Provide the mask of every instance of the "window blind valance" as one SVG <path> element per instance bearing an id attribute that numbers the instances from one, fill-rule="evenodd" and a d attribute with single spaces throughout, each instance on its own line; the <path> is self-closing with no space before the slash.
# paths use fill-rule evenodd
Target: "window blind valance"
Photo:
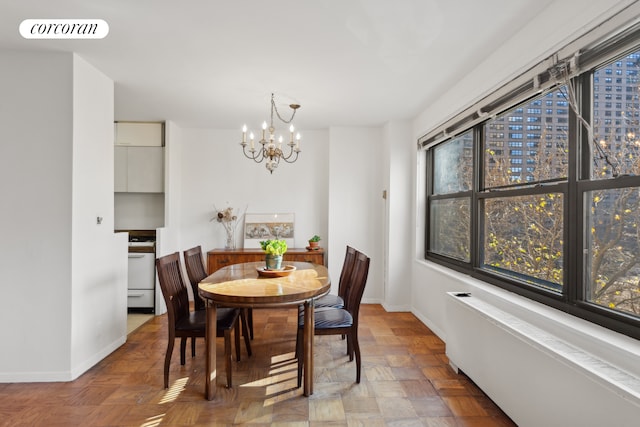
<path id="1" fill-rule="evenodd" d="M 417 140 L 419 149 L 426 149 L 467 130 L 475 125 L 512 107 L 556 85 L 563 83 L 566 78 L 570 78 L 595 66 L 604 58 L 617 54 L 621 55 L 630 50 L 640 37 L 640 4 L 634 3 L 587 33 L 562 48 L 479 101 L 467 107 Z"/>

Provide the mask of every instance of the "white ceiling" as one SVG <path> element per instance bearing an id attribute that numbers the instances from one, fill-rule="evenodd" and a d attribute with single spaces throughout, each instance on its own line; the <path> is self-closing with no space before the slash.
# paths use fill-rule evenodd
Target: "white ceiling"
<path id="1" fill-rule="evenodd" d="M 503 42 L 508 39 L 554 0 L 188 0 L 3 0 L 0 4 L 0 48 L 61 51 L 74 51 L 115 81 L 116 120 L 172 120 L 187 127 L 240 128 L 244 123 L 257 125 L 268 118 L 270 93 L 275 91 L 277 104 L 283 116 L 289 113 L 288 104 L 294 102 L 303 105 L 296 117 L 297 128 L 316 129 L 343 125 L 378 126 L 391 119 L 411 119 L 458 81 Z M 21 37 L 17 29 L 22 20 L 34 18 L 104 19 L 109 25 L 109 35 L 101 40 L 28 40 Z"/>

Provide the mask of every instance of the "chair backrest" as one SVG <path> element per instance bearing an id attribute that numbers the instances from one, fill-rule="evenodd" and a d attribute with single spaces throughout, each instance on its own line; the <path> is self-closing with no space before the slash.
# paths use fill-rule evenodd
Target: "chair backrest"
<path id="1" fill-rule="evenodd" d="M 339 284 L 338 295 L 346 302 L 348 288 L 351 280 L 351 277 L 356 257 L 356 249 L 347 245 L 346 252 L 341 273 L 339 280 Z"/>
<path id="2" fill-rule="evenodd" d="M 194 306 L 195 310 L 200 310 L 205 308 L 205 303 L 199 295 L 198 289 L 198 285 L 207 275 L 205 270 L 201 246 L 199 246 L 183 251 L 185 265 L 186 267 L 187 273 L 194 296 Z"/>
<path id="3" fill-rule="evenodd" d="M 179 253 L 177 252 L 156 259 L 156 268 L 160 285 L 167 308 L 169 324 L 171 327 L 175 326 L 176 322 L 184 317 L 189 316 L 189 304 L 188 293 L 183 276 L 180 263 Z"/>
<path id="4" fill-rule="evenodd" d="M 370 258 L 362 252 L 356 251 L 354 267 L 351 278 L 351 284 L 348 291 L 346 303 L 346 308 L 350 313 L 354 320 L 354 324 L 357 324 L 359 312 L 360 304 L 364 291 L 367 280 L 370 262 Z"/>

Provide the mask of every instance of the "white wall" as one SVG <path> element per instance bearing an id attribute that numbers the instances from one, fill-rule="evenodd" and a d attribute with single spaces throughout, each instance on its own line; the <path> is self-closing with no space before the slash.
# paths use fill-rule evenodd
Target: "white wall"
<path id="1" fill-rule="evenodd" d="M 114 82 L 78 56 L 73 56 L 73 118 L 72 241 L 71 252 L 72 278 L 71 309 L 71 377 L 76 378 L 126 341 L 127 287 L 127 240 L 124 234 L 114 235 L 114 192 L 113 144 Z M 97 217 L 102 218 L 100 225 Z"/>
<path id="2" fill-rule="evenodd" d="M 334 279 L 332 284 L 333 292 L 337 294 L 337 287 L 347 244 L 367 254 L 371 259 L 368 279 L 362 301 L 379 303 L 383 300 L 385 226 L 383 221 L 385 208 L 382 192 L 384 188 L 383 157 L 383 133 L 381 128 L 331 127 L 330 132 L 329 159 L 329 227 L 328 240 L 330 277 Z"/>
<path id="3" fill-rule="evenodd" d="M 611 15 L 629 1 L 612 1 L 598 2 L 553 2 L 541 15 L 534 18 L 522 32 L 509 40 L 442 97 L 432 102 L 413 122 L 414 138 L 418 138 L 482 96 L 540 60 Z M 540 411 L 532 411 L 520 403 L 516 405 L 509 395 L 517 394 L 517 401 L 539 404 L 541 397 L 556 402 L 568 402 L 578 395 L 582 420 L 587 420 L 584 425 L 597 425 L 595 414 L 589 422 L 589 414 L 603 411 L 600 403 L 610 401 L 610 391 L 581 376 L 573 378 L 574 382 L 566 382 L 568 377 L 554 376 L 553 372 L 568 371 L 561 358 L 541 358 L 538 352 L 532 350 L 518 353 L 517 357 L 494 358 L 501 361 L 498 366 L 486 366 L 494 375 L 476 375 L 470 371 L 471 377 L 520 426 L 559 425 L 573 425 L 576 413 L 569 411 L 557 411 L 545 414 L 545 422 L 541 423 Z M 415 253 L 412 269 L 412 311 L 446 342 L 453 340 L 451 325 L 458 320 L 447 312 L 447 291 L 469 291 L 473 295 L 482 295 L 483 284 L 423 261 L 425 219 L 424 204 L 424 154 L 414 152 L 414 203 L 411 210 L 415 230 L 412 248 Z M 574 321 L 563 338 L 567 344 L 584 348 L 585 344 L 603 352 L 603 361 L 615 365 L 615 360 L 608 355 L 616 353 L 612 347 L 603 347 L 603 342 L 613 346 L 623 341 L 628 348 L 624 350 L 639 353 L 636 342 L 631 349 L 630 341 L 618 339 L 617 334 L 572 317 Z M 482 327 L 487 338 L 477 349 L 486 353 L 488 349 L 507 356 L 518 345 L 513 335 L 501 333 L 498 326 L 488 323 Z M 551 333 L 565 328 L 566 319 L 555 314 L 548 323 L 549 314 L 557 311 L 534 309 L 527 312 L 527 321 L 542 325 Z M 629 420 L 626 415 L 636 407 L 634 403 L 620 401 L 622 406 L 618 412 L 607 409 L 610 425 L 633 425 L 637 420 Z M 529 302 L 519 297 L 507 299 L 504 293 L 493 301 L 503 301 L 502 308 L 518 318 L 524 316 L 523 305 Z M 530 392 L 541 382 L 545 383 L 543 396 Z M 597 331 L 599 338 L 590 342 L 586 331 Z M 513 372 L 518 372 L 517 390 L 514 390 Z M 467 354 L 474 354 L 474 349 L 467 349 Z M 546 363 L 554 364 L 553 370 Z"/>
<path id="4" fill-rule="evenodd" d="M 164 226 L 164 219 L 165 200 L 164 193 L 136 193 L 118 192 L 114 194 L 115 212 L 115 230 L 152 230 Z"/>
<path id="5" fill-rule="evenodd" d="M 414 194 L 412 168 L 417 141 L 412 136 L 412 130 L 410 122 L 393 121 L 386 124 L 383 129 L 385 188 L 387 192 L 385 203 L 385 226 L 386 232 L 382 234 L 386 242 L 382 245 L 385 251 L 384 294 L 382 299 L 384 308 L 388 311 L 409 311 L 411 306 L 411 269 L 406 267 L 406 260 L 414 258 L 411 244 L 416 229 L 412 228 L 413 221 L 407 211 L 407 207 L 411 206 Z"/>
<path id="6" fill-rule="evenodd" d="M 184 250 L 181 244 L 181 238 L 182 196 L 182 129 L 172 121 L 165 121 L 165 154 L 164 159 L 165 163 L 164 186 L 165 191 L 164 196 L 164 222 L 165 226 L 156 230 L 156 257 L 162 256 Z M 155 301 L 155 313 L 158 315 L 166 312 L 166 305 L 164 301 L 157 277 L 156 278 Z"/>
<path id="7" fill-rule="evenodd" d="M 0 352 L 0 381 L 59 381 L 72 379 L 103 355 L 124 331 L 122 327 L 127 308 L 118 311 L 118 280 L 126 290 L 126 241 L 122 241 L 122 262 L 112 251 L 118 239 L 113 236 L 113 185 L 112 164 L 103 162 L 112 146 L 107 140 L 113 131 L 105 129 L 112 119 L 112 83 L 70 54 L 2 52 L 0 56 L 0 94 L 0 128 L 3 132 L 3 141 L 0 145 L 0 192 L 3 208 L 0 212 L 0 270 L 2 274 L 0 281 L 4 303 L 0 315 L 0 339 L 10 350 Z M 105 223 L 97 228 L 95 218 L 99 215 L 105 217 Z M 90 126 L 73 123 L 77 113 L 77 120 L 89 120 Z M 107 175 L 95 178 L 94 173 L 103 169 Z"/>
<path id="8" fill-rule="evenodd" d="M 346 244 L 350 244 L 371 255 L 372 262 L 365 300 L 380 302 L 383 294 L 383 220 L 382 133 L 381 129 L 339 128 L 328 131 L 305 131 L 299 159 L 295 164 L 283 164 L 271 175 L 264 166 L 245 158 L 238 142 L 241 134 L 236 130 L 180 128 L 180 200 L 173 198 L 168 204 L 180 211 L 179 251 L 199 245 L 206 251 L 224 246 L 226 239 L 223 227 L 215 221 L 211 222 L 215 205 L 219 210 L 231 205 L 242 213 L 246 207 L 248 213 L 294 213 L 296 226 L 294 247 L 306 247 L 308 238 L 316 234 L 322 236 L 321 246 L 326 249 L 326 259 L 336 292 Z M 236 239 L 237 247 L 242 247 L 242 224 L 239 224 Z"/>
<path id="9" fill-rule="evenodd" d="M 26 380 L 42 377 L 49 379 L 57 378 L 70 369 L 71 271 L 70 253 L 71 249 L 72 115 L 72 55 L 0 52 L 0 91 L 2 98 L 0 105 L 0 127 L 4 139 L 0 146 L 0 191 L 3 207 L 0 211 L 0 270 L 2 274 L 0 281 L 4 303 L 0 315 L 0 340 L 12 349 L 0 352 L 0 380 L 9 381 L 19 378 Z"/>
<path id="10" fill-rule="evenodd" d="M 182 250 L 201 244 L 203 252 L 216 248 L 225 247 L 226 235 L 221 224 L 209 221 L 213 217 L 214 205 L 219 209 L 231 206 L 241 213 L 247 208 L 249 213 L 295 213 L 295 247 L 306 247 L 308 238 L 316 234 L 327 236 L 328 177 L 327 172 L 327 131 L 306 131 L 301 146 L 302 151 L 297 162 L 293 164 L 282 164 L 271 175 L 263 164 L 257 164 L 243 156 L 239 142 L 242 133 L 236 130 L 182 129 L 181 195 L 180 206 L 181 215 L 180 230 Z M 236 239 L 237 247 L 243 247 L 242 232 L 242 222 L 237 229 Z"/>

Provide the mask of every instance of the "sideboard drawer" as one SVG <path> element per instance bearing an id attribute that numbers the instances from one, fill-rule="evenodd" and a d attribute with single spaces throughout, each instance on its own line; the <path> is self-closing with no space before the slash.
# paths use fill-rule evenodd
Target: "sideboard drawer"
<path id="1" fill-rule="evenodd" d="M 285 261 L 302 262 L 307 262 L 311 263 L 324 265 L 324 253 L 318 253 L 318 251 L 306 251 L 306 253 L 293 253 L 291 254 L 285 253 L 284 258 Z"/>
<path id="2" fill-rule="evenodd" d="M 212 272 L 224 267 L 228 265 L 234 264 L 236 262 L 232 262 L 232 257 L 230 256 L 216 256 L 214 257 L 208 256 L 209 260 L 207 265 L 210 265 L 212 269 Z"/>

